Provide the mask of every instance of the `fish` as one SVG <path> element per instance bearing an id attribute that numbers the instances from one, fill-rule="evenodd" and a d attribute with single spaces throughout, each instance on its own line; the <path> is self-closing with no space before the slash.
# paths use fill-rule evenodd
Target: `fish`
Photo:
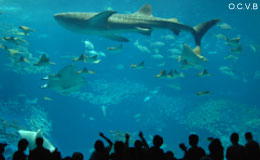
<path id="1" fill-rule="evenodd" d="M 167 84 L 166 86 L 168 87 L 176 90 L 179 91 L 181 90 L 181 86 L 178 84 Z"/>
<path id="2" fill-rule="evenodd" d="M 53 101 L 53 99 L 49 97 L 43 97 L 43 100 L 48 101 Z"/>
<path id="3" fill-rule="evenodd" d="M 1 42 L 0 45 L 0 49 L 5 49 L 5 47 Z"/>
<path id="4" fill-rule="evenodd" d="M 96 119 L 93 117 L 89 117 L 90 122 L 91 121 L 94 121 Z"/>
<path id="5" fill-rule="evenodd" d="M 96 35 L 107 38 L 111 40 L 122 42 L 129 42 L 128 39 L 120 35 L 120 33 L 124 33 L 135 32 L 145 35 L 150 36 L 153 29 L 168 29 L 177 35 L 182 31 L 186 31 L 192 33 L 194 39 L 197 46 L 200 46 L 203 35 L 212 27 L 220 21 L 220 19 L 214 19 L 198 25 L 194 27 L 187 26 L 181 23 L 175 18 L 167 19 L 152 16 L 152 8 L 150 4 L 145 4 L 147 5 L 142 6 L 138 11 L 132 14 L 117 14 L 117 12 L 112 10 L 105 11 L 97 13 L 87 12 L 74 12 L 60 13 L 54 14 L 54 18 L 56 22 L 64 28 L 73 32 L 83 34 Z"/>
<path id="6" fill-rule="evenodd" d="M 25 35 L 29 35 L 30 32 L 36 32 L 34 30 L 26 26 L 19 26 L 19 30 L 20 28 Z"/>
<path id="7" fill-rule="evenodd" d="M 46 54 L 42 54 L 42 55 L 39 61 L 34 64 L 36 66 L 45 66 L 52 65 L 56 65 L 56 63 L 52 62 L 51 62 L 49 58 L 47 58 Z"/>
<path id="8" fill-rule="evenodd" d="M 19 38 L 11 36 L 12 37 L 2 37 L 1 39 L 4 41 L 14 44 L 18 45 L 27 44 L 28 42 L 26 40 Z"/>
<path id="9" fill-rule="evenodd" d="M 156 41 L 156 42 L 151 43 L 151 46 L 156 47 L 161 47 L 165 46 L 165 43 L 160 41 Z"/>
<path id="10" fill-rule="evenodd" d="M 123 44 L 121 44 L 117 47 L 108 47 L 107 50 L 111 52 L 121 52 L 123 47 Z"/>
<path id="11" fill-rule="evenodd" d="M 238 45 L 238 47 L 236 48 L 232 48 L 230 51 L 233 53 L 237 54 L 241 54 L 242 52 L 242 45 Z"/>
<path id="12" fill-rule="evenodd" d="M 87 54 L 81 54 L 80 56 L 73 59 L 71 60 L 76 62 L 81 61 L 85 63 L 92 63 L 97 64 L 101 62 L 101 59 L 99 59 L 97 60 L 98 55 L 88 56 L 85 55 Z"/>
<path id="13" fill-rule="evenodd" d="M 232 29 L 232 28 L 229 24 L 225 23 L 220 23 L 222 24 L 219 24 L 216 26 L 222 29 Z"/>
<path id="14" fill-rule="evenodd" d="M 95 71 L 88 70 L 85 66 L 82 70 L 77 71 L 78 74 L 95 74 Z"/>
<path id="15" fill-rule="evenodd" d="M 211 92 L 209 91 L 200 91 L 196 93 L 197 96 L 206 95 L 211 95 Z"/>
<path id="16" fill-rule="evenodd" d="M 101 59 L 97 59 L 98 55 L 95 55 L 91 56 L 86 56 L 85 59 L 85 63 L 92 63 L 97 64 L 101 62 Z"/>
<path id="17" fill-rule="evenodd" d="M 138 64 L 131 64 L 130 67 L 132 68 L 139 69 L 143 69 L 144 67 L 144 61 L 142 61 Z"/>
<path id="18" fill-rule="evenodd" d="M 249 46 L 251 50 L 252 50 L 255 54 L 257 50 L 256 47 L 252 44 L 250 44 Z"/>
<path id="19" fill-rule="evenodd" d="M 202 68 L 200 65 L 193 63 L 188 62 L 187 60 L 183 60 L 181 63 L 181 66 L 180 64 L 179 68 L 184 69 L 188 69 L 193 68 L 198 69 Z"/>
<path id="20" fill-rule="evenodd" d="M 101 108 L 102 112 L 104 117 L 106 117 L 107 113 L 107 106 L 102 105 Z"/>
<path id="21" fill-rule="evenodd" d="M 38 102 L 38 98 L 30 99 L 26 98 L 25 101 L 26 104 L 37 104 Z"/>
<path id="22" fill-rule="evenodd" d="M 235 38 L 229 39 L 231 38 L 226 38 L 226 44 L 229 46 L 234 47 L 238 47 L 239 46 L 240 38 L 241 37 L 237 37 Z"/>
<path id="23" fill-rule="evenodd" d="M 183 45 L 183 50 L 181 54 L 181 56 L 179 56 L 179 62 L 181 62 L 185 60 L 187 60 L 189 62 L 197 64 L 200 64 L 204 62 L 207 62 L 207 59 L 205 57 L 201 56 L 201 50 L 199 46 L 197 46 L 197 47 L 193 49 L 186 44 Z"/>
<path id="24" fill-rule="evenodd" d="M 227 37 L 223 34 L 214 34 L 214 38 L 215 37 L 218 39 L 223 40 L 227 40 Z"/>
<path id="25" fill-rule="evenodd" d="M 151 53 L 150 49 L 148 47 L 141 44 L 140 44 L 138 40 L 136 40 L 134 44 L 134 46 L 135 46 L 142 52 L 144 52 Z"/>
<path id="26" fill-rule="evenodd" d="M 163 39 L 170 40 L 174 40 L 176 38 L 172 35 L 168 34 L 160 37 Z"/>
<path id="27" fill-rule="evenodd" d="M 85 86 L 86 82 L 85 78 L 80 75 L 82 74 L 78 74 L 74 65 L 68 65 L 64 67 L 57 73 L 55 74 L 50 74 L 42 80 L 47 80 L 47 83 L 41 86 L 42 89 L 48 88 L 53 90 L 57 92 L 65 95 L 78 90 L 84 86 Z"/>
<path id="28" fill-rule="evenodd" d="M 206 69 L 203 69 L 203 71 L 196 75 L 199 77 L 211 76 L 211 73 L 210 75 Z"/>
<path id="29" fill-rule="evenodd" d="M 163 59 L 163 55 L 159 54 L 154 54 L 150 56 L 153 58 L 156 59 Z"/>
<path id="30" fill-rule="evenodd" d="M 52 145 L 50 141 L 44 137 L 42 132 L 40 128 L 39 130 L 35 132 L 35 131 L 22 130 L 18 130 L 18 134 L 23 138 L 27 140 L 29 144 L 28 146 L 30 150 L 31 151 L 36 148 L 36 144 L 35 142 L 38 137 L 39 137 L 43 138 L 44 142 L 43 143 L 43 147 L 47 149 L 51 152 L 54 152 L 56 148 Z"/>
<path id="31" fill-rule="evenodd" d="M 152 97 L 148 96 L 144 98 L 144 102 L 146 102 L 150 100 L 151 98 Z"/>
<path id="32" fill-rule="evenodd" d="M 232 69 L 226 66 L 220 66 L 219 68 L 220 72 L 233 78 L 233 79 L 237 79 L 237 75 L 234 73 Z"/>
<path id="33" fill-rule="evenodd" d="M 84 53 L 82 54 L 78 57 L 72 59 L 72 61 L 76 61 L 74 62 L 80 61 L 85 62 L 85 59 L 86 55 Z"/>
<path id="34" fill-rule="evenodd" d="M 17 60 L 16 62 L 21 63 L 29 63 L 29 61 L 26 57 L 25 58 L 22 54 Z"/>
<path id="35" fill-rule="evenodd" d="M 176 69 L 172 70 L 170 70 L 166 77 L 169 79 L 183 78 L 184 76 L 184 74 L 182 73 L 178 73 Z"/>
<path id="36" fill-rule="evenodd" d="M 159 74 L 155 75 L 156 78 L 160 78 L 168 76 L 167 75 L 166 70 L 161 70 Z"/>
<path id="37" fill-rule="evenodd" d="M 5 46 L 5 50 L 11 55 L 9 56 L 14 56 L 18 54 L 22 54 L 22 52 L 17 49 L 12 49 Z"/>
<path id="38" fill-rule="evenodd" d="M 239 57 L 232 55 L 227 55 L 229 56 L 225 56 L 224 59 L 225 60 L 233 60 L 235 63 L 239 58 Z"/>

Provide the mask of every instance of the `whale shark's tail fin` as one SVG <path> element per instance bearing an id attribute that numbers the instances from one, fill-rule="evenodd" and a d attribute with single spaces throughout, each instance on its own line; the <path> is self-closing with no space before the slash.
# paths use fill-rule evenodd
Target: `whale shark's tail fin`
<path id="1" fill-rule="evenodd" d="M 217 23 L 221 20 L 219 19 L 214 19 L 216 20 L 211 20 L 200 24 L 194 27 L 193 26 L 194 31 L 192 33 L 194 37 L 196 45 L 199 46 L 200 46 L 202 37 L 203 37 L 206 32 Z"/>

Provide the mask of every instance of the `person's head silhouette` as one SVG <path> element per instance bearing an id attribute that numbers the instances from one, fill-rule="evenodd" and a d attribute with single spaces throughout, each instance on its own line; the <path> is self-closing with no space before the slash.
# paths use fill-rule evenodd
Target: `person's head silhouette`
<path id="1" fill-rule="evenodd" d="M 26 139 L 21 139 L 18 143 L 18 149 L 22 151 L 25 151 L 29 143 L 28 142 Z"/>
<path id="2" fill-rule="evenodd" d="M 195 134 L 191 134 L 189 137 L 189 144 L 192 146 L 197 146 L 199 139 L 199 137 Z"/>
<path id="3" fill-rule="evenodd" d="M 239 135 L 236 133 L 232 133 L 230 137 L 231 142 L 234 144 L 238 144 L 239 139 Z"/>
<path id="4" fill-rule="evenodd" d="M 104 143 L 100 140 L 98 140 L 96 141 L 94 146 L 96 151 L 99 152 L 101 152 L 105 150 Z"/>
<path id="5" fill-rule="evenodd" d="M 36 140 L 36 143 L 37 147 L 42 147 L 43 145 L 44 140 L 43 139 L 42 137 L 38 137 Z"/>
<path id="6" fill-rule="evenodd" d="M 163 138 L 161 136 L 157 135 L 155 135 L 153 139 L 153 142 L 154 146 L 159 147 L 161 147 L 163 143 Z"/>

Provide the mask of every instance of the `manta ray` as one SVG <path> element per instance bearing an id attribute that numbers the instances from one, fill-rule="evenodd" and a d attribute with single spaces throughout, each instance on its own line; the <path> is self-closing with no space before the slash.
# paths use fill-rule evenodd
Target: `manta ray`
<path id="1" fill-rule="evenodd" d="M 186 31 L 191 33 L 193 35 L 196 45 L 200 46 L 203 35 L 213 26 L 220 21 L 220 19 L 216 19 L 205 22 L 193 27 L 181 23 L 175 18 L 166 19 L 164 18 L 154 17 L 152 14 L 152 8 L 150 4 L 147 4 L 142 7 L 136 12 L 132 14 L 117 14 L 116 11 L 104 11 L 99 13 L 85 12 L 77 12 L 59 13 L 54 15 L 54 19 L 63 27 L 73 32 L 83 34 L 96 35 L 104 37 L 113 40 L 123 42 L 128 42 L 129 40 L 120 34 L 125 33 L 134 32 L 149 36 L 153 30 L 158 29 L 168 29 L 177 35 L 182 31 Z"/>
<path id="2" fill-rule="evenodd" d="M 200 64 L 207 61 L 207 59 L 205 57 L 201 56 L 201 50 L 199 46 L 197 46 L 197 47 L 193 49 L 186 44 L 183 45 L 183 50 L 181 56 L 179 58 L 179 62 L 183 62 L 184 61 L 193 63 L 198 64 Z"/>
<path id="3" fill-rule="evenodd" d="M 39 130 L 35 132 L 35 131 L 19 130 L 18 132 L 21 137 L 22 138 L 26 139 L 29 143 L 29 149 L 32 150 L 36 148 L 36 144 L 35 142 L 38 137 L 39 137 L 43 138 L 44 142 L 43 145 L 44 147 L 52 152 L 55 150 L 55 147 L 51 144 L 49 140 L 44 137 L 42 132 L 39 128 Z"/>
<path id="4" fill-rule="evenodd" d="M 78 90 L 86 84 L 85 78 L 80 75 L 76 70 L 76 67 L 73 65 L 68 65 L 63 68 L 56 74 L 51 74 L 44 78 L 43 79 L 43 80 L 47 80 L 47 84 L 44 85 L 40 88 L 49 88 L 63 94 L 67 94 L 76 90 Z"/>

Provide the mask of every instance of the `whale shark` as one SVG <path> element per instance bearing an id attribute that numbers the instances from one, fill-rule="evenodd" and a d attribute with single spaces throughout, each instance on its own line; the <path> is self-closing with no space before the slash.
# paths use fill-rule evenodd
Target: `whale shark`
<path id="1" fill-rule="evenodd" d="M 134 32 L 149 36 L 151 35 L 152 30 L 159 29 L 168 29 L 177 35 L 182 31 L 186 31 L 192 33 L 194 39 L 197 46 L 200 46 L 203 35 L 213 26 L 221 20 L 219 19 L 214 19 L 200 24 L 194 27 L 189 26 L 178 22 L 178 19 L 174 18 L 167 19 L 153 16 L 152 13 L 152 8 L 150 4 L 145 4 L 147 5 L 142 6 L 139 10 L 132 14 L 118 14 L 116 11 L 110 10 L 97 13 L 91 12 L 74 12 L 60 13 L 54 14 L 54 19 L 63 27 L 70 31 L 82 34 L 96 35 L 100 36 L 116 41 L 124 42 L 128 42 L 129 40 L 120 34 L 125 33 Z"/>

